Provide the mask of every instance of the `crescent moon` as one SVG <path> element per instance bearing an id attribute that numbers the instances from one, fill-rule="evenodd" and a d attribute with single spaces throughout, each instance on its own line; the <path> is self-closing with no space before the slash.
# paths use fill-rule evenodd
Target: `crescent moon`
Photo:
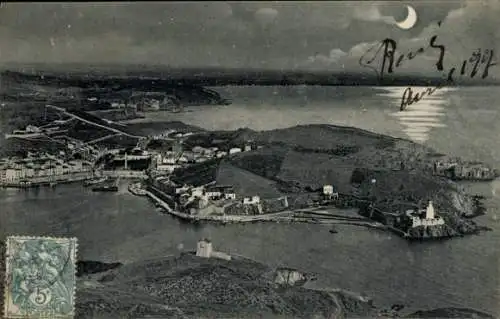
<path id="1" fill-rule="evenodd" d="M 408 14 L 406 19 L 400 22 L 397 22 L 396 25 L 400 28 L 406 30 L 410 29 L 416 24 L 417 20 L 417 14 L 414 8 L 408 5 L 407 8 Z"/>

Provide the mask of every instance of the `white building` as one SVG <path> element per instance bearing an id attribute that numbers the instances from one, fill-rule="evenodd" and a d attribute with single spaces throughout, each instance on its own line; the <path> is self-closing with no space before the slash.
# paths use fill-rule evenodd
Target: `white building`
<path id="1" fill-rule="evenodd" d="M 181 188 L 176 188 L 175 191 L 176 194 L 181 194 L 186 192 L 189 188 L 187 187 L 179 187 Z"/>
<path id="2" fill-rule="evenodd" d="M 224 196 L 226 200 L 233 199 L 233 200 L 236 199 L 236 194 L 233 192 L 229 192 L 231 193 L 225 193 Z"/>
<path id="3" fill-rule="evenodd" d="M 225 157 L 227 154 L 227 152 L 221 151 L 220 151 L 216 153 L 216 157 L 219 158 Z"/>
<path id="4" fill-rule="evenodd" d="M 160 171 L 171 173 L 177 168 L 181 167 L 180 165 L 164 164 L 157 164 L 156 168 L 159 172 Z"/>
<path id="5" fill-rule="evenodd" d="M 244 150 L 246 152 L 253 150 L 252 149 L 251 145 L 245 145 Z"/>
<path id="6" fill-rule="evenodd" d="M 183 163 L 188 163 L 189 160 L 186 158 L 188 157 L 182 156 L 178 159 L 178 162 Z"/>
<path id="7" fill-rule="evenodd" d="M 328 198 L 331 199 L 338 199 L 339 197 L 339 196 L 338 192 L 334 192 L 334 189 L 332 185 L 324 185 L 323 188 L 323 195 Z"/>
<path id="8" fill-rule="evenodd" d="M 5 178 L 7 181 L 11 181 L 16 179 L 17 178 L 16 174 L 16 170 L 12 168 L 7 168 L 5 171 Z"/>
<path id="9" fill-rule="evenodd" d="M 333 193 L 333 186 L 331 185 L 324 185 L 323 188 L 323 194 L 326 195 L 332 195 Z"/>
<path id="10" fill-rule="evenodd" d="M 203 197 L 204 191 L 203 187 L 196 187 L 198 188 L 193 188 L 192 191 L 192 196 L 200 198 Z"/>
<path id="11" fill-rule="evenodd" d="M 174 164 L 176 163 L 176 159 L 173 157 L 165 157 L 162 159 L 162 163 L 165 164 Z"/>
<path id="12" fill-rule="evenodd" d="M 206 192 L 207 197 L 210 199 L 219 198 L 221 195 L 222 197 L 222 192 L 218 190 L 210 190 Z"/>
<path id="13" fill-rule="evenodd" d="M 250 197 L 245 197 L 243 200 L 243 204 L 247 205 L 254 204 L 259 204 L 260 202 L 260 197 L 258 196 L 254 196 Z"/>
<path id="14" fill-rule="evenodd" d="M 238 153 L 242 151 L 241 148 L 232 148 L 229 150 L 229 154 L 234 154 Z"/>

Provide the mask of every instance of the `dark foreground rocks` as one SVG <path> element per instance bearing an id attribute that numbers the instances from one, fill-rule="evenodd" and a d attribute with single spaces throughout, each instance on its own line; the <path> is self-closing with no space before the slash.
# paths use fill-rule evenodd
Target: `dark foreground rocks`
<path id="1" fill-rule="evenodd" d="M 406 316 L 406 318 L 434 318 L 432 319 L 439 318 L 450 318 L 473 319 L 471 318 L 478 319 L 492 319 L 496 318 L 496 317 L 486 313 L 471 309 L 463 308 L 438 308 L 438 309 L 423 311 L 418 311 L 413 313 Z"/>
<path id="2" fill-rule="evenodd" d="M 345 294 L 340 291 L 321 291 L 304 288 L 300 283 L 307 275 L 282 269 L 273 269 L 253 261 L 240 258 L 229 261 L 213 259 L 200 258 L 190 254 L 184 254 L 179 257 L 170 257 L 155 261 L 136 263 L 122 266 L 94 276 L 91 280 L 81 278 L 77 298 L 77 318 L 140 318 L 145 317 L 182 318 L 338 318 L 354 311 L 358 315 L 372 317 L 372 306 L 370 302 Z M 283 275 L 294 277 L 299 280 L 283 281 Z"/>

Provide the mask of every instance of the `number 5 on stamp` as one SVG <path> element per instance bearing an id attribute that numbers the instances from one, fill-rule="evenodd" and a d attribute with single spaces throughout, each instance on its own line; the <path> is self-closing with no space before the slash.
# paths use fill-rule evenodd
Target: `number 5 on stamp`
<path id="1" fill-rule="evenodd" d="M 77 242 L 76 238 L 28 237 L 11 236 L 7 238 L 6 263 L 6 277 L 4 299 L 4 318 L 25 318 L 29 319 L 42 318 L 74 318 L 74 312 L 76 273 L 75 265 L 76 261 Z"/>

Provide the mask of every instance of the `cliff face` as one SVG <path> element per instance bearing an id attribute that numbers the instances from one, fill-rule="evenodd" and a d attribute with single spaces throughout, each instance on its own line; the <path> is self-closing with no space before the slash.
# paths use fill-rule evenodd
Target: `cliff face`
<path id="1" fill-rule="evenodd" d="M 446 238 L 453 237 L 459 235 L 457 231 L 446 225 L 438 225 L 434 226 L 427 226 L 429 227 L 420 226 L 412 228 L 408 231 L 409 235 L 409 239 L 431 239 Z"/>
<path id="2" fill-rule="evenodd" d="M 303 284 L 306 280 L 306 275 L 296 270 L 290 269 L 281 268 L 276 270 L 274 281 L 276 283 L 279 285 L 288 286 L 294 286 L 298 284 Z"/>

